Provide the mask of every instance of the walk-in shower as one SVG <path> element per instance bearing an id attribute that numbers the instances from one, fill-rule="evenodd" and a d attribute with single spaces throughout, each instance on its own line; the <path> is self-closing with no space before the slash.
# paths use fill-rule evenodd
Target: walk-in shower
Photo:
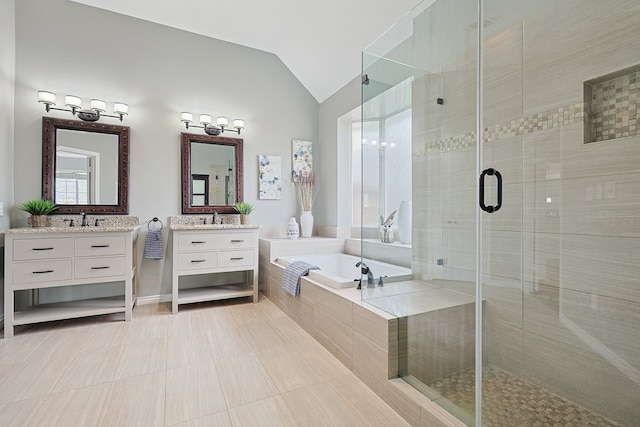
<path id="1" fill-rule="evenodd" d="M 411 145 L 410 190 L 411 208 L 411 267 L 414 284 L 407 293 L 362 293 L 365 301 L 399 316 L 399 376 L 469 425 L 504 426 L 555 425 L 636 425 L 640 419 L 640 110 L 640 3 L 636 0 L 426 0 L 363 52 L 362 119 L 363 138 Z M 379 188 L 362 187 L 363 237 L 378 226 L 378 217 L 400 207 L 384 201 Z M 409 114 L 408 137 L 395 141 L 393 135 L 383 135 L 386 119 L 400 113 Z M 363 258 L 375 258 L 380 249 L 373 250 L 363 245 Z M 368 180 L 364 170 L 362 182 L 381 181 L 380 175 Z"/>

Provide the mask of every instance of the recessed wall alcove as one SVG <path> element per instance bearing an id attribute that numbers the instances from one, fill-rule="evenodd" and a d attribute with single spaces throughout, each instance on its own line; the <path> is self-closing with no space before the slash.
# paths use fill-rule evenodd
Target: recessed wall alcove
<path id="1" fill-rule="evenodd" d="M 640 77 L 640 64 L 584 82 L 584 100 L 586 109 L 584 139 L 584 143 L 599 142 L 635 136 L 639 135 L 640 121 L 640 113 L 638 109 L 639 95 L 638 77 Z"/>

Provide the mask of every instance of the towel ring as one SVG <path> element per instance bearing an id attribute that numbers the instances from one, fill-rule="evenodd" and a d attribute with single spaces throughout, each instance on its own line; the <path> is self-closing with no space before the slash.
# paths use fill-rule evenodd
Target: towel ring
<path id="1" fill-rule="evenodd" d="M 163 224 L 161 220 L 160 220 L 156 217 L 153 218 L 153 219 L 148 222 L 148 229 L 151 230 L 151 226 L 150 226 L 152 222 L 156 223 L 159 222 L 160 224 L 160 228 L 158 229 L 162 230 L 163 228 Z"/>

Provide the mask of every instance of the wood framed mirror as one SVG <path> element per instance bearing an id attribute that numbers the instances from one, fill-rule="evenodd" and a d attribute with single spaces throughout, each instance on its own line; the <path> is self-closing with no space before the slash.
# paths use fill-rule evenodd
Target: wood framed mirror
<path id="1" fill-rule="evenodd" d="M 213 213 L 236 213 L 233 205 L 243 201 L 243 139 L 205 135 L 181 133 L 182 196 L 182 214 Z"/>
<path id="2" fill-rule="evenodd" d="M 51 200 L 59 206 L 53 214 L 79 213 L 128 214 L 129 144 L 129 128 L 125 126 L 43 117 L 42 136 L 42 198 Z"/>

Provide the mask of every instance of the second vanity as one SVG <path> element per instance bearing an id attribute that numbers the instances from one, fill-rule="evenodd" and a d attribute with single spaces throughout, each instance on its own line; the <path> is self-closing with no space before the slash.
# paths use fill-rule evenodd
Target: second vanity
<path id="1" fill-rule="evenodd" d="M 113 313 L 124 313 L 124 320 L 131 320 L 136 292 L 134 280 L 136 267 L 135 257 L 138 226 L 115 226 L 111 227 L 58 227 L 9 229 L 5 231 L 5 286 L 4 297 L 5 306 L 4 335 L 6 339 L 13 336 L 15 326 L 65 319 Z M 68 300 L 41 304 L 39 300 L 39 290 L 89 285 L 99 294 L 107 284 L 121 281 L 121 295 Z M 28 303 L 23 307 L 17 307 L 17 294 L 27 292 Z"/>
<path id="2" fill-rule="evenodd" d="M 179 305 L 191 303 L 251 296 L 254 302 L 258 302 L 258 244 L 259 226 L 234 224 L 220 224 L 198 225 L 176 223 L 172 222 L 170 227 L 173 238 L 172 314 L 177 314 Z M 241 283 L 227 284 L 215 284 L 215 274 L 240 272 L 244 275 Z M 211 278 L 211 284 L 202 286 L 191 287 L 181 286 L 181 279 L 200 274 L 204 279 Z"/>

